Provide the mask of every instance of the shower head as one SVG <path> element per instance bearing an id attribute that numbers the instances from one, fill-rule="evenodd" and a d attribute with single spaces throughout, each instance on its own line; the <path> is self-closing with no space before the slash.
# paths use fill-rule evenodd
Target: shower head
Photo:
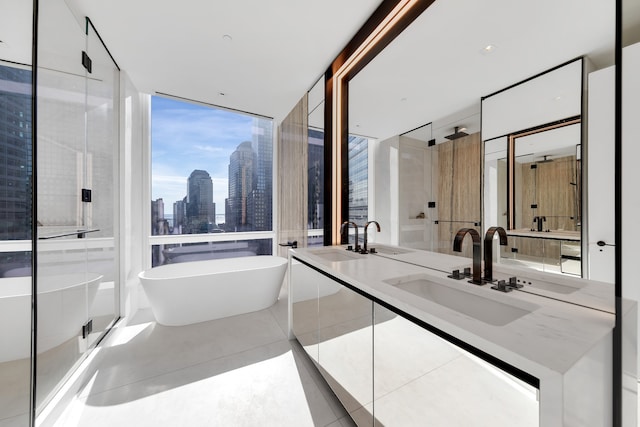
<path id="1" fill-rule="evenodd" d="M 555 161 L 552 159 L 548 159 L 549 155 L 543 155 L 543 160 L 540 160 L 535 163 L 547 163 Z"/>
<path id="2" fill-rule="evenodd" d="M 454 133 L 450 135 L 445 136 L 446 139 L 453 140 L 461 138 L 465 136 L 468 136 L 468 133 L 464 132 L 467 129 L 464 127 L 457 127 L 457 125 L 454 129 Z"/>

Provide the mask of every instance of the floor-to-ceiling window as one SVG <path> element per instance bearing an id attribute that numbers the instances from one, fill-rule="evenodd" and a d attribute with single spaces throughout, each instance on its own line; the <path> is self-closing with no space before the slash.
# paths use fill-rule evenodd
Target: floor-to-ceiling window
<path id="1" fill-rule="evenodd" d="M 152 265 L 241 256 L 272 254 L 273 194 L 273 126 L 272 119 L 166 97 L 154 96 L 152 100 L 151 151 L 151 236 L 164 236 L 152 238 Z"/>

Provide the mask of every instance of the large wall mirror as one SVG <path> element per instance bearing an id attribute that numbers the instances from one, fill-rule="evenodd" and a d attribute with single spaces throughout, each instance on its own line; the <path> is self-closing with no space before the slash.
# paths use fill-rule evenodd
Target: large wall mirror
<path id="1" fill-rule="evenodd" d="M 368 182 L 375 196 L 369 203 L 369 219 L 379 221 L 383 231 L 372 236 L 379 242 L 452 254 L 453 236 L 462 227 L 476 228 L 481 234 L 494 224 L 509 229 L 509 246 L 501 248 L 501 261 L 514 266 L 557 273 L 573 278 L 588 277 L 590 242 L 588 197 L 590 172 L 600 169 L 599 158 L 588 159 L 588 122 L 610 119 L 586 114 L 589 92 L 589 74 L 614 65 L 615 25 L 615 1 L 581 2 L 570 0 L 518 3 L 502 0 L 478 3 L 471 0 L 449 0 L 432 4 L 348 82 L 348 131 L 368 135 L 375 165 Z M 613 133 L 606 141 L 597 141 L 613 148 Z M 613 164 L 602 164 L 603 170 L 612 170 Z M 611 245 L 614 239 L 598 238 Z M 571 294 L 557 296 L 571 301 Z M 606 269 L 614 269 L 612 264 L 604 263 Z M 608 191 L 614 192 L 612 179 Z M 607 89 L 613 90 L 613 79 Z"/>

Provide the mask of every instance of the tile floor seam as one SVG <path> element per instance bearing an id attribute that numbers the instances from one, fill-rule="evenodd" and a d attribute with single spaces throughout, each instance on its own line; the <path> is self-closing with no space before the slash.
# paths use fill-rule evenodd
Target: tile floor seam
<path id="1" fill-rule="evenodd" d="M 342 410 L 339 414 L 334 409 L 333 405 L 330 405 L 330 408 L 336 418 L 334 422 L 347 417 L 351 418 L 349 413 L 315 364 L 311 358 L 306 352 L 299 342 L 295 338 L 289 341 L 296 341 L 300 347 L 293 348 L 300 356 L 304 358 L 304 364 L 316 386 L 327 402 L 334 402 L 338 404 Z"/>
<path id="2" fill-rule="evenodd" d="M 103 393 L 115 390 L 124 387 L 150 380 L 169 374 L 175 373 L 186 369 L 190 369 L 204 364 L 213 362 L 218 360 L 237 355 L 275 344 L 281 341 L 289 341 L 284 338 L 282 338 L 275 341 L 270 342 L 240 351 L 216 357 L 188 365 L 183 366 L 175 369 L 164 371 L 155 375 L 142 378 L 134 381 L 121 384 L 116 386 L 103 389 L 96 393 L 89 392 L 85 397 L 93 396 L 97 396 Z M 76 393 L 77 397 L 82 393 Z"/>
<path id="3" fill-rule="evenodd" d="M 373 401 L 383 398 L 390 394 L 395 392 L 408 385 L 417 381 L 439 369 L 440 369 L 457 360 L 465 356 L 463 354 L 459 354 L 453 358 L 427 371 L 423 374 L 397 387 L 396 388 L 378 396 L 374 396 Z M 374 386 L 375 391 L 375 374 L 373 378 Z"/>
<path id="4" fill-rule="evenodd" d="M 288 331 L 285 331 L 278 320 L 273 310 L 273 307 L 279 303 L 277 301 L 276 303 L 269 307 L 268 310 L 276 324 L 277 324 L 279 328 L 283 333 L 286 339 L 287 338 L 288 340 Z"/>

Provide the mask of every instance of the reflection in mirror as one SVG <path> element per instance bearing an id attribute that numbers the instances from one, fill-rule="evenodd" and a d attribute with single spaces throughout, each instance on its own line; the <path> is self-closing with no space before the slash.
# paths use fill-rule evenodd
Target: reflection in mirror
<path id="1" fill-rule="evenodd" d="M 527 229 L 540 232 L 561 231 L 573 232 L 579 240 L 581 203 L 580 128 L 579 123 L 568 126 L 540 132 L 521 137 L 514 137 L 515 153 L 513 196 L 516 200 L 515 207 L 513 229 Z"/>
<path id="2" fill-rule="evenodd" d="M 524 81 L 483 99 L 483 135 L 485 139 L 485 225 L 497 224 L 508 230 L 509 244 L 500 248 L 501 260 L 508 264 L 550 272 L 582 276 L 582 182 L 581 151 L 583 136 L 581 118 L 583 107 L 582 89 L 587 62 L 579 58 Z"/>
<path id="3" fill-rule="evenodd" d="M 378 304 L 374 304 L 374 400 L 375 426 L 421 426 L 425 425 L 446 426 L 499 426 L 514 425 L 523 426 L 539 426 L 539 406 L 537 389 L 437 336 L 405 318 Z M 448 396 L 444 399 L 424 397 L 437 395 Z M 452 407 L 465 407 L 465 411 L 453 411 Z"/>
<path id="4" fill-rule="evenodd" d="M 528 237 L 512 235 L 503 251 L 503 259 L 513 259 L 516 266 L 531 267 L 518 256 L 530 250 L 536 258 L 535 268 L 582 276 L 586 243 L 581 237 L 589 225 L 585 210 L 588 188 L 585 180 L 598 166 L 588 167 L 581 153 L 586 150 L 584 130 L 588 123 L 582 113 L 582 105 L 588 99 L 587 74 L 614 64 L 614 2 L 590 2 L 577 4 L 571 0 L 549 1 L 515 5 L 507 0 L 492 0 L 489 4 L 463 0 L 435 2 L 349 81 L 349 130 L 370 136 L 369 146 L 374 152 L 374 169 L 368 181 L 376 197 L 370 202 L 369 217 L 380 222 L 383 231 L 376 235 L 378 242 L 451 253 L 453 233 L 464 226 L 477 227 L 481 234 L 491 226 L 508 227 L 508 135 L 576 117 L 581 118 L 578 139 L 530 152 L 518 148 L 519 179 L 514 180 L 520 187 L 515 193 L 517 227 L 531 232 L 533 218 L 542 217 L 542 229 L 571 234 L 558 240 L 550 239 L 550 232 L 538 232 L 538 219 L 534 231 L 548 236 L 543 242 L 534 242 Z M 540 137 L 532 135 L 517 142 L 517 148 Z M 552 181 L 560 181 L 549 174 L 562 175 L 563 187 L 552 187 Z M 504 100 L 504 108 L 494 108 L 498 99 Z M 535 103 L 527 99 L 531 94 L 539 96 Z M 577 9 L 581 19 L 566 19 L 575 16 Z M 517 85 L 535 79 L 535 84 Z M 470 142 L 477 135 L 478 143 Z"/>

